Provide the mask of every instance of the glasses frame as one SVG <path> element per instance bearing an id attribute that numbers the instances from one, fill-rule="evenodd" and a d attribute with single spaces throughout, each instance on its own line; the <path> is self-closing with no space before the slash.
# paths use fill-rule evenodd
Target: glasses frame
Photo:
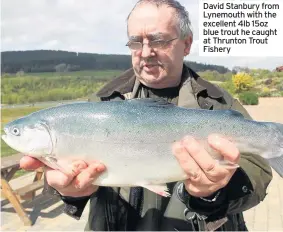
<path id="1" fill-rule="evenodd" d="M 166 40 L 156 40 L 150 41 L 147 43 L 137 42 L 133 41 L 129 41 L 125 46 L 129 47 L 129 49 L 137 51 L 142 50 L 144 45 L 147 44 L 150 48 L 154 49 L 158 49 L 163 48 L 171 42 L 179 38 L 177 37 L 172 39 Z M 138 47 L 137 49 L 131 48 L 131 44 L 132 45 L 134 44 L 139 45 L 139 49 Z M 152 44 L 156 43 L 157 43 L 156 46 L 152 45 Z M 158 46 L 158 43 L 160 43 L 162 44 Z"/>

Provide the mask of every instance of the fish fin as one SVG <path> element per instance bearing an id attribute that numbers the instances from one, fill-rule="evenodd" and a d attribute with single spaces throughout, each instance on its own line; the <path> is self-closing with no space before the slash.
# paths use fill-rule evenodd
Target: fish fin
<path id="1" fill-rule="evenodd" d="M 151 191 L 164 197 L 169 197 L 172 195 L 169 192 L 169 190 L 166 185 L 167 184 L 162 185 L 162 184 L 158 185 L 140 185 L 143 187 Z"/>
<path id="2" fill-rule="evenodd" d="M 223 110 L 225 113 L 231 116 L 244 118 L 244 115 L 238 111 L 230 109 L 226 109 L 228 110 Z"/>
<path id="3" fill-rule="evenodd" d="M 228 218 L 226 217 L 224 218 L 222 218 L 218 220 L 207 223 L 206 226 L 207 231 L 214 231 L 220 227 L 228 221 Z"/>
<path id="4" fill-rule="evenodd" d="M 219 164 L 220 165 L 225 168 L 228 169 L 236 169 L 240 167 L 239 165 L 228 161 L 223 159 L 224 160 L 217 160 Z"/>
<path id="5" fill-rule="evenodd" d="M 139 104 L 144 104 L 148 107 L 174 107 L 176 106 L 172 103 L 166 101 L 165 99 L 161 98 L 137 98 L 128 100 L 126 100 L 130 103 Z"/>
<path id="6" fill-rule="evenodd" d="M 53 169 L 58 170 L 68 175 L 72 175 L 74 172 L 72 169 L 71 171 L 66 169 L 66 168 L 59 164 L 57 159 L 53 157 L 49 156 L 45 156 L 47 157 L 43 157 L 39 159 L 41 161 L 48 166 Z"/>
<path id="7" fill-rule="evenodd" d="M 267 159 L 271 167 L 283 178 L 283 156 L 278 157 L 272 158 Z"/>

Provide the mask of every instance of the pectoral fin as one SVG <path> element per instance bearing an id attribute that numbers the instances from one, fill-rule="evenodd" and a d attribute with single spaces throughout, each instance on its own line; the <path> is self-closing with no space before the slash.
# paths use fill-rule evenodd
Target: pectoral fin
<path id="1" fill-rule="evenodd" d="M 53 169 L 58 170 L 68 175 L 73 175 L 74 171 L 68 166 L 70 165 L 63 166 L 62 163 L 63 165 L 62 161 L 60 164 L 56 158 L 49 156 L 45 156 L 47 157 L 43 157 L 39 159 L 41 161 L 49 167 Z"/>
<path id="2" fill-rule="evenodd" d="M 155 193 L 164 197 L 169 197 L 172 195 L 169 192 L 169 190 L 166 185 L 166 184 L 162 185 L 140 185 L 143 187 Z"/>

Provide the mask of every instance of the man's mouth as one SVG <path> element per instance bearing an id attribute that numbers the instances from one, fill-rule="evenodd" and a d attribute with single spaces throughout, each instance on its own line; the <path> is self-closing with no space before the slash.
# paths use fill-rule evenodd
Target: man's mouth
<path id="1" fill-rule="evenodd" d="M 146 68 L 153 68 L 151 67 L 161 66 L 158 64 L 146 64 L 142 65 L 142 69 L 143 68 L 145 67 Z"/>

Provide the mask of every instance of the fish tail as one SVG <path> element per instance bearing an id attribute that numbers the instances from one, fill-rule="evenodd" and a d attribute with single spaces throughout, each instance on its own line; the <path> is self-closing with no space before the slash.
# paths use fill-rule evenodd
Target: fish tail
<path id="1" fill-rule="evenodd" d="M 271 158 L 267 159 L 271 167 L 283 178 L 283 155 L 281 155 L 281 156 L 273 158 Z"/>
<path id="2" fill-rule="evenodd" d="M 278 128 L 282 135 L 283 137 L 283 124 L 279 123 L 276 123 L 277 128 Z"/>
<path id="3" fill-rule="evenodd" d="M 273 125 L 278 132 L 279 132 L 278 138 L 278 142 L 279 150 L 277 155 L 276 153 L 276 157 L 272 157 L 268 158 L 267 159 L 271 167 L 283 178 L 283 124 L 277 123 L 273 123 Z"/>

